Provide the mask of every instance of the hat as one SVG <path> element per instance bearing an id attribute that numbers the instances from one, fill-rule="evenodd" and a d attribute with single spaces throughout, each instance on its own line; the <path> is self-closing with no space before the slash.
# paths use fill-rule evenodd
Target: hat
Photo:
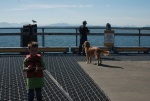
<path id="1" fill-rule="evenodd" d="M 87 24 L 87 22 L 85 21 L 83 21 L 83 24 Z"/>

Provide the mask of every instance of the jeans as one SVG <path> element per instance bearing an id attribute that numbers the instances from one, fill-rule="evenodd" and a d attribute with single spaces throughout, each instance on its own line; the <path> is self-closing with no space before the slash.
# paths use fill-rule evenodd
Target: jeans
<path id="1" fill-rule="evenodd" d="M 36 95 L 37 101 L 42 101 L 42 92 L 41 94 L 42 88 L 36 88 L 34 89 L 28 89 L 28 101 L 33 101 L 34 99 L 34 94 L 35 96 L 34 90 L 36 93 Z"/>

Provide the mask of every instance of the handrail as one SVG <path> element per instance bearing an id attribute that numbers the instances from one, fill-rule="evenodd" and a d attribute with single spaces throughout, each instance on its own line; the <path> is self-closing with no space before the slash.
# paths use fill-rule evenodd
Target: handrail
<path id="1" fill-rule="evenodd" d="M 77 26 L 73 26 L 75 27 L 37 27 L 37 30 L 42 30 L 39 32 L 37 31 L 37 35 L 42 35 L 42 45 L 44 48 L 45 44 L 45 35 L 75 35 L 76 39 L 76 47 L 78 42 L 78 38 L 77 40 L 78 37 L 77 37 L 79 34 L 78 29 L 79 27 Z M 132 30 L 137 31 L 137 33 L 133 32 L 135 33 L 124 33 L 116 32 L 114 33 L 116 37 L 117 36 L 136 36 L 140 37 L 138 39 L 138 46 L 140 46 L 141 40 L 141 36 L 150 36 L 150 32 L 148 33 L 141 32 L 144 30 L 149 31 L 150 31 L 150 27 L 112 27 L 111 29 L 115 31 L 116 30 Z M 23 28 L 21 27 L 4 27 L 2 28 L 1 26 L 0 30 L 7 29 L 18 29 L 18 31 L 16 32 L 5 32 L 5 33 L 0 31 L 0 36 L 11 36 L 18 35 L 22 35 L 22 32 Z M 45 32 L 47 31 L 44 31 L 48 29 L 72 29 L 75 31 L 73 32 Z M 100 29 L 105 30 L 106 28 L 107 27 L 99 26 L 91 26 L 87 27 L 91 30 L 92 29 Z M 88 35 L 94 35 L 103 36 L 104 34 L 104 32 L 100 32 L 96 33 L 92 32 Z"/>

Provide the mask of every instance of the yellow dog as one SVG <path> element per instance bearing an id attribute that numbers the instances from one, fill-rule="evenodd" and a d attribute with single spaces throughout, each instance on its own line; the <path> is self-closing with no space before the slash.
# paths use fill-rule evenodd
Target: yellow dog
<path id="1" fill-rule="evenodd" d="M 109 51 L 105 51 L 97 47 L 93 47 L 89 45 L 91 44 L 87 41 L 85 41 L 84 44 L 85 51 L 87 60 L 87 63 L 91 63 L 92 57 L 95 56 L 97 60 L 97 65 L 99 65 L 103 62 L 102 61 L 101 55 L 109 55 Z"/>

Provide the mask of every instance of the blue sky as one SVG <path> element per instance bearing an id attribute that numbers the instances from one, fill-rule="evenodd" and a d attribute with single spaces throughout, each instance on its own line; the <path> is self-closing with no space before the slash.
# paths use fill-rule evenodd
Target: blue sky
<path id="1" fill-rule="evenodd" d="M 70 24 L 77 25 L 81 24 L 83 20 L 86 20 L 89 25 L 106 25 L 107 22 L 111 23 L 111 25 L 120 26 L 125 26 L 129 25 L 129 26 L 133 25 L 139 27 L 150 26 L 150 0 L 0 0 L 0 14 L 1 14 L 0 18 L 0 22 L 18 23 L 27 22 L 31 22 L 32 18 L 38 22 L 38 25 L 43 25 L 57 23 L 66 23 Z"/>

